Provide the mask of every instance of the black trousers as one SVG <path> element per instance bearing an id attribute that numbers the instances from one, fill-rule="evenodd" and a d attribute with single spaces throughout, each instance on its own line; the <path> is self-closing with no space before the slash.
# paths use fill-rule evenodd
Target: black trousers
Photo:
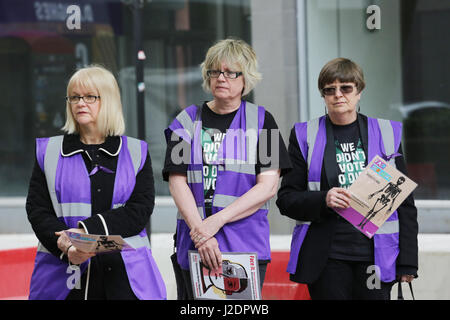
<path id="1" fill-rule="evenodd" d="M 344 260 L 329 259 L 324 269 L 318 279 L 311 284 L 308 284 L 308 289 L 312 300 L 390 300 L 390 294 L 393 283 L 385 283 L 380 281 L 376 276 L 373 262 L 348 261 Z"/>
<path id="2" fill-rule="evenodd" d="M 190 270 L 180 269 L 181 273 L 180 279 L 177 278 L 177 286 L 178 300 L 193 300 L 194 296 L 191 281 Z M 261 291 L 263 286 L 265 275 L 267 268 L 268 262 L 260 262 L 259 265 L 260 285 Z"/>

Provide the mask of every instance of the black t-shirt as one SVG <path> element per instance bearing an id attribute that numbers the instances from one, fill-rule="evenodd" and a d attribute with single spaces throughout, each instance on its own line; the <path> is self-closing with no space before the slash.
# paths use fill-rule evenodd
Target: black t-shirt
<path id="1" fill-rule="evenodd" d="M 205 210 L 207 216 L 211 214 L 211 203 L 215 188 L 215 180 L 217 173 L 215 166 L 208 165 L 209 160 L 213 160 L 219 146 L 222 141 L 238 110 L 228 114 L 218 114 L 214 112 L 204 103 L 202 109 L 201 120 L 202 118 L 202 138 L 204 170 L 204 180 Z M 258 175 L 262 170 L 281 169 L 281 175 L 291 168 L 290 160 L 283 140 L 281 134 L 279 134 L 279 159 L 278 163 L 261 161 L 259 153 L 260 143 L 260 139 L 258 140 L 257 149 L 257 160 L 255 166 L 255 171 Z M 188 166 L 187 164 L 174 164 L 170 156 L 173 148 L 179 143 L 187 143 L 182 141 L 169 141 L 167 146 L 163 176 L 164 180 L 168 181 L 170 173 L 179 173 L 186 174 Z M 272 115 L 266 110 L 263 129 L 269 130 L 274 129 L 278 130 L 278 127 Z M 271 135 L 267 134 L 267 147 L 265 150 L 271 150 Z"/>
<path id="2" fill-rule="evenodd" d="M 338 179 L 341 188 L 348 188 L 360 174 L 367 164 L 367 160 L 364 151 L 357 120 L 349 125 L 338 126 L 340 125 L 333 125 L 333 132 L 335 141 Z M 366 237 L 345 219 L 338 215 L 338 220 L 336 224 L 334 237 L 332 243 L 329 256 L 330 258 L 357 261 L 373 261 L 373 240 Z"/>

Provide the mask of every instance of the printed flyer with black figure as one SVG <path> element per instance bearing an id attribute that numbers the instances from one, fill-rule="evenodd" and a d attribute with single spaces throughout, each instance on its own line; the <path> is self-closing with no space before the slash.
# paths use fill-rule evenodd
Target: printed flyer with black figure
<path id="1" fill-rule="evenodd" d="M 370 238 L 381 228 L 389 228 L 391 220 L 396 220 L 392 215 L 401 204 L 417 186 L 417 184 L 380 157 L 376 156 L 358 177 L 348 189 L 352 196 L 350 202 L 350 207 L 345 209 L 333 209 L 365 235 Z"/>

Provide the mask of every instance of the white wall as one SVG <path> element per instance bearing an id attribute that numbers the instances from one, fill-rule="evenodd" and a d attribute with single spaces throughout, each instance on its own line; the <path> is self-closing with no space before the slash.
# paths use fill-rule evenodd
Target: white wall
<path id="1" fill-rule="evenodd" d="M 296 9 L 296 0 L 275 1 L 271 0 L 251 0 L 252 38 L 252 45 L 256 52 L 263 79 L 254 90 L 254 102 L 264 106 L 275 118 L 287 147 L 290 131 L 295 122 L 299 122 L 299 98 L 297 72 L 298 68 L 297 60 Z M 295 222 L 281 215 L 275 204 L 276 196 L 271 202 L 269 218 L 272 233 L 291 233 Z"/>
<path id="2" fill-rule="evenodd" d="M 373 31 L 366 30 L 366 21 L 369 15 L 365 13 L 370 1 L 356 0 L 307 0 L 306 4 L 307 20 L 307 43 L 309 96 L 308 103 L 310 118 L 318 117 L 324 114 L 324 103 L 318 91 L 317 81 L 321 68 L 329 61 L 338 57 L 346 57 L 358 63 L 364 71 L 366 83 L 366 87 L 361 99 L 361 112 L 367 115 L 395 120 L 401 120 L 400 113 L 392 107 L 402 102 L 402 83 L 400 6 L 398 0 L 390 0 L 372 1 L 381 8 L 381 29 Z"/>

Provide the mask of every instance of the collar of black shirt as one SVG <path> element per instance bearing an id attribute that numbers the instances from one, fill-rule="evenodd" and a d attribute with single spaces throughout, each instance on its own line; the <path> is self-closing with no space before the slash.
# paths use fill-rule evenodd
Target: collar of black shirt
<path id="1" fill-rule="evenodd" d="M 89 145 L 83 144 L 80 140 L 80 136 L 76 134 L 65 134 L 62 145 L 62 155 L 66 157 L 71 156 L 75 154 L 89 150 Z M 110 156 L 117 156 L 119 153 L 122 146 L 122 137 L 118 136 L 107 136 L 104 143 L 98 145 L 98 150 Z"/>

